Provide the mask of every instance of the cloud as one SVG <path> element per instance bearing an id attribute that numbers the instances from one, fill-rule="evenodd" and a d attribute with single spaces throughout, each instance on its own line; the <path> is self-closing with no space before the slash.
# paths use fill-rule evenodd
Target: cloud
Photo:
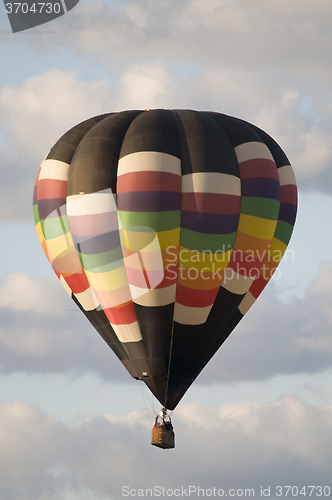
<path id="1" fill-rule="evenodd" d="M 54 50 L 54 44 L 62 43 L 81 53 L 87 53 L 104 61 L 110 65 L 123 64 L 130 58 L 174 56 L 177 60 L 190 58 L 197 60 L 249 66 L 253 64 L 270 64 L 271 61 L 297 69 L 310 60 L 314 65 L 323 67 L 330 58 L 331 52 L 331 35 L 327 19 L 331 9 L 328 0 L 321 1 L 310 5 L 307 1 L 304 9 L 301 5 L 296 8 L 286 2 L 273 2 L 268 6 L 261 0 L 248 4 L 245 0 L 229 1 L 208 0 L 203 3 L 198 0 L 184 0 L 181 4 L 174 0 L 155 3 L 150 0 L 135 0 L 114 6 L 91 2 L 83 5 L 57 25 L 57 33 L 47 37 L 43 49 Z M 320 41 L 324 37 L 326 51 L 322 54 Z M 312 54 L 319 54 L 319 59 L 314 58 Z M 74 32 L 75 36 L 69 36 Z"/>
<path id="2" fill-rule="evenodd" d="M 33 277 L 26 273 L 22 272 L 17 272 L 7 276 L 5 282 L 0 287 L 0 309 L 4 308 L 20 312 L 34 311 L 44 315 L 57 312 L 64 307 L 64 294 L 53 274 L 48 277 Z"/>
<path id="3" fill-rule="evenodd" d="M 123 376 L 125 380 L 132 380 L 113 353 L 70 298 L 54 275 L 43 277 L 32 277 L 25 273 L 14 273 L 8 276 L 0 288 L 0 372 L 5 374 L 23 371 L 30 373 L 60 373 L 79 374 L 96 371 L 101 376 L 116 381 L 119 377 Z"/>
<path id="4" fill-rule="evenodd" d="M 87 83 L 78 79 L 74 72 L 67 72 L 55 68 L 25 80 L 22 85 L 13 87 L 7 86 L 0 89 L 0 122 L 3 131 L 4 141 L 2 162 L 3 176 L 4 181 L 0 188 L 0 206 L 2 218 L 17 219 L 23 219 L 32 213 L 31 204 L 34 181 L 41 162 L 55 142 L 70 128 L 80 122 L 92 116 L 100 114 L 113 109 L 113 105 L 108 105 L 111 93 L 108 83 L 104 80 L 97 82 Z"/>
<path id="5" fill-rule="evenodd" d="M 329 139 L 332 133 L 331 60 L 332 35 L 328 21 L 331 7 L 327 0 L 311 3 L 307 1 L 298 9 L 286 2 L 271 2 L 268 7 L 260 0 L 249 3 L 243 0 L 208 0 L 203 3 L 197 0 L 167 1 L 133 0 L 112 5 L 94 2 L 82 3 L 68 15 L 53 21 L 54 32 L 26 38 L 25 50 L 33 56 L 45 54 L 44 70 L 14 85 L 9 84 L 0 89 L 1 143 L 2 163 L 5 182 L 0 186 L 0 211 L 3 218 L 25 218 L 31 201 L 30 191 L 39 165 L 51 146 L 68 128 L 93 115 L 121 109 L 162 107 L 174 108 L 211 109 L 243 118 L 264 129 L 278 141 L 293 164 L 301 189 L 315 189 L 331 193 L 332 151 Z M 7 37 L 8 50 L 19 39 Z M 61 58 L 56 52 L 65 48 L 67 56 Z"/>
<path id="6" fill-rule="evenodd" d="M 329 445 L 332 437 L 331 407 L 307 405 L 290 394 L 270 403 L 236 403 L 217 408 L 203 407 L 196 403 L 180 406 L 173 418 L 176 435 L 176 449 L 171 451 L 164 451 L 150 446 L 151 424 L 143 413 L 136 412 L 123 416 L 108 414 L 93 418 L 84 418 L 67 425 L 61 423 L 39 408 L 16 401 L 0 404 L 0 478 L 0 497 L 9 500 L 54 500 L 58 498 L 87 498 L 99 500 L 123 498 L 122 492 L 128 491 L 127 487 L 134 491 L 158 488 L 162 491 L 193 487 L 206 489 L 238 489 L 253 488 L 258 497 L 262 486 L 271 488 L 271 496 L 275 498 L 276 486 L 287 484 L 302 486 L 317 485 L 329 486 L 330 477 L 331 449 Z"/>
<path id="7" fill-rule="evenodd" d="M 272 283 L 258 300 L 224 344 L 217 355 L 210 361 L 200 378 L 200 382 L 207 383 L 217 379 L 227 381 L 251 379 L 255 380 L 273 377 L 278 374 L 311 373 L 317 373 L 331 367 L 332 357 L 332 340 L 330 335 L 332 320 L 330 309 L 331 299 L 331 291 L 327 283 L 331 272 L 331 263 L 327 263 L 323 266 L 318 276 L 308 289 L 303 299 L 294 299 L 285 303 L 279 300 Z"/>
<path id="8" fill-rule="evenodd" d="M 53 373 L 82 374 L 92 372 L 106 380 L 131 381 L 130 377 L 110 349 L 70 299 L 54 276 L 46 278 L 33 278 L 23 273 L 17 273 L 9 276 L 0 289 L 0 297 L 2 301 L 0 337 L 0 363 L 2 373 L 12 373 L 22 370 L 28 373 Z M 255 304 L 200 375 L 196 383 L 206 384 L 247 380 L 264 380 L 280 374 L 318 373 L 332 367 L 331 312 L 331 263 L 326 263 L 313 283 L 309 288 L 303 299 L 293 299 L 283 303 L 271 284 Z"/>
<path id="9" fill-rule="evenodd" d="M 163 63 L 157 61 L 154 63 L 144 63 L 132 66 L 126 70 L 122 74 L 119 86 L 117 105 L 117 110 L 128 109 L 144 109 L 151 108 L 166 107 L 170 100 L 169 91 L 171 77 L 166 70 Z"/>
<path id="10" fill-rule="evenodd" d="M 65 72 L 55 68 L 25 80 L 21 86 L 13 87 L 3 87 L 0 92 L 0 106 L 2 114 L 1 120 L 10 131 L 12 141 L 19 150 L 23 150 L 28 155 L 37 156 L 36 152 L 44 148 L 44 157 L 55 141 L 69 128 L 91 116 L 104 112 L 104 101 L 108 93 L 108 85 L 106 81 L 87 83 L 79 80 L 73 72 Z"/>
<path id="11" fill-rule="evenodd" d="M 175 108 L 210 109 L 241 117 L 264 129 L 277 140 L 289 157 L 294 167 L 300 186 L 329 190 L 329 183 L 323 178 L 329 175 L 332 153 L 329 139 L 332 128 L 331 115 L 325 116 L 318 101 L 319 89 L 310 97 L 318 118 L 311 122 L 307 109 L 301 102 L 305 99 L 297 85 L 281 78 L 263 77 L 255 69 L 245 69 L 230 67 L 202 69 L 188 65 L 178 74 L 163 61 L 159 60 L 134 63 L 121 72 L 116 82 L 99 81 L 87 83 L 79 79 L 74 73 L 53 69 L 26 80 L 20 87 L 5 87 L 0 90 L 0 106 L 4 138 L 3 155 L 4 180 L 0 189 L 0 205 L 2 218 L 26 218 L 30 211 L 33 183 L 40 163 L 51 147 L 65 131 L 86 118 L 105 112 L 124 109 Z"/>

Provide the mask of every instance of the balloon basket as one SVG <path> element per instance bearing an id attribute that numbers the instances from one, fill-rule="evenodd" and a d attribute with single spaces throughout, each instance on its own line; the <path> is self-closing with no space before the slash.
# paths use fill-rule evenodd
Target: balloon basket
<path id="1" fill-rule="evenodd" d="M 152 431 L 151 444 L 160 448 L 165 449 L 170 449 L 175 447 L 175 438 L 174 431 L 170 429 L 166 429 L 160 426 L 161 427 L 153 427 Z"/>
<path id="2" fill-rule="evenodd" d="M 165 449 L 170 449 L 175 447 L 175 435 L 174 433 L 170 415 L 167 412 L 167 408 L 163 408 L 156 417 L 154 425 L 152 431 L 151 444 L 160 448 Z"/>

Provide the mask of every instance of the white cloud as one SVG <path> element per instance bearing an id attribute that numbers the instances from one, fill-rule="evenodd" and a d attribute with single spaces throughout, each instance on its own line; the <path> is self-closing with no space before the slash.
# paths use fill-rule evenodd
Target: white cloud
<path id="1" fill-rule="evenodd" d="M 56 22 L 55 32 L 25 39 L 32 55 L 43 51 L 49 55 L 50 67 L 15 86 L 8 85 L 0 90 L 0 108 L 4 139 L 3 158 L 5 183 L 0 188 L 2 217 L 23 217 L 30 202 L 27 193 L 40 162 L 54 142 L 69 128 L 84 119 L 103 112 L 133 108 L 173 107 L 214 110 L 241 117 L 264 129 L 278 141 L 293 163 L 298 179 L 311 188 L 316 185 L 319 189 L 330 190 L 329 176 L 332 153 L 329 140 L 332 130 L 331 60 L 332 34 L 327 20 L 331 9 L 329 2 L 321 0 L 314 4 L 306 1 L 300 9 L 296 3 L 271 1 L 268 6 L 260 0 L 254 2 L 209 0 L 202 2 L 194 0 L 154 2 L 135 0 L 112 5 L 91 2 L 81 5 Z M 87 83 L 79 70 L 87 66 L 109 68 L 109 81 L 104 78 Z M 55 47 L 65 47 L 75 71 L 68 71 L 68 61 L 57 58 L 58 69 L 52 65 Z M 16 197 L 15 207 L 10 201 Z"/>
<path id="2" fill-rule="evenodd" d="M 88 83 L 78 80 L 74 72 L 65 72 L 56 68 L 27 79 L 21 86 L 13 87 L 3 87 L 0 92 L 0 105 L 2 120 L 11 131 L 11 138 L 16 148 L 22 149 L 25 154 L 34 158 L 39 157 L 41 161 L 56 140 L 69 128 L 91 116 L 103 113 L 105 109 L 105 101 L 108 97 L 108 85 L 106 81 Z"/>
<path id="3" fill-rule="evenodd" d="M 329 140 L 330 136 L 330 132 L 321 126 L 313 125 L 307 132 L 303 131 L 298 138 L 298 145 L 297 149 L 301 151 L 293 155 L 294 163 L 297 167 L 296 171 L 299 179 L 304 178 L 312 178 L 326 169 L 330 167 L 332 159 L 332 148 Z"/>
<path id="4" fill-rule="evenodd" d="M 329 298 L 332 293 L 332 264 L 331 262 L 329 263 L 325 263 L 321 266 L 321 270 L 319 274 L 315 280 L 314 279 L 313 285 L 314 289 L 323 297 L 327 295 L 328 295 Z"/>
<path id="5" fill-rule="evenodd" d="M 0 309 L 3 308 L 14 310 L 19 312 L 34 311 L 46 315 L 62 309 L 66 303 L 64 299 L 65 295 L 54 274 L 48 277 L 33 277 L 26 273 L 22 272 L 17 272 L 7 276 L 5 282 L 0 287 Z"/>
<path id="6" fill-rule="evenodd" d="M 4 130 L 5 144 L 2 160 L 3 177 L 4 181 L 0 187 L 0 201 L 1 217 L 11 219 L 25 218 L 32 213 L 31 204 L 34 180 L 41 162 L 55 142 L 71 127 L 88 118 L 114 109 L 112 102 L 112 92 L 108 83 L 104 80 L 97 82 L 87 83 L 78 79 L 74 72 L 68 72 L 57 69 L 52 69 L 25 80 L 20 86 L 11 87 L 7 86 L 0 89 L 0 121 Z"/>
<path id="7" fill-rule="evenodd" d="M 167 107 L 170 101 L 169 92 L 169 88 L 171 79 L 162 62 L 157 61 L 153 63 L 144 63 L 132 66 L 125 70 L 121 77 L 118 94 L 117 105 L 117 110 L 128 109 L 145 109 L 162 107 Z"/>
<path id="8" fill-rule="evenodd" d="M 258 497 L 261 485 L 271 486 L 272 494 L 278 484 L 309 485 L 329 485 L 330 476 L 332 425 L 332 408 L 308 405 L 289 395 L 266 404 L 240 402 L 218 408 L 203 407 L 198 404 L 181 405 L 172 418 L 176 435 L 176 449 L 171 451 L 160 450 L 150 445 L 151 422 L 147 422 L 143 412 L 121 416 L 109 415 L 75 421 L 70 425 L 61 424 L 37 407 L 32 407 L 18 401 L 0 404 L 0 495 L 7 500 L 37 500 L 65 498 L 65 494 L 101 500 L 105 498 L 122 499 L 122 487 L 126 485 L 137 490 L 159 486 L 166 489 L 187 488 L 191 485 L 205 489 L 212 488 L 254 488 Z"/>

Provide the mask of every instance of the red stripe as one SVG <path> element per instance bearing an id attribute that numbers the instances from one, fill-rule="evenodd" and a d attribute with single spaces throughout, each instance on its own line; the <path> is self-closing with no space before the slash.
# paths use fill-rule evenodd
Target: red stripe
<path id="1" fill-rule="evenodd" d="M 281 203 L 287 203 L 297 205 L 297 189 L 296 185 L 284 185 L 280 187 L 280 199 Z"/>
<path id="2" fill-rule="evenodd" d="M 190 307 L 205 307 L 213 304 L 220 287 L 215 288 L 211 290 L 197 290 L 186 287 L 178 283 L 176 290 L 176 302 L 183 305 Z"/>
<path id="3" fill-rule="evenodd" d="M 279 181 L 279 177 L 276 165 L 274 161 L 266 159 L 262 159 L 258 158 L 259 159 L 253 159 L 249 160 L 239 163 L 240 175 L 241 179 L 256 178 L 256 177 L 271 178 Z"/>
<path id="4" fill-rule="evenodd" d="M 162 288 L 168 287 L 176 283 L 177 282 L 178 268 L 177 264 L 173 265 L 168 265 L 164 270 L 164 275 L 163 279 L 155 288 L 159 289 Z"/>
<path id="5" fill-rule="evenodd" d="M 257 299 L 265 287 L 268 283 L 268 281 L 263 278 L 262 275 L 259 275 L 255 281 L 252 284 L 249 290 L 252 295 Z"/>
<path id="6" fill-rule="evenodd" d="M 38 186 L 38 185 L 40 181 L 39 182 L 39 177 L 41 169 L 41 167 L 40 167 L 37 174 L 35 181 L 35 184 L 33 185 L 37 186 Z"/>
<path id="7" fill-rule="evenodd" d="M 183 193 L 181 201 L 181 209 L 201 213 L 226 214 L 236 214 L 240 213 L 241 200 L 240 196 L 222 194 L 206 193 Z"/>
<path id="8" fill-rule="evenodd" d="M 38 184 L 37 200 L 53 198 L 66 198 L 67 190 L 67 181 L 58 180 L 50 179 L 42 179 Z"/>
<path id="9" fill-rule="evenodd" d="M 119 176 L 117 180 L 117 193 L 127 192 L 150 191 L 158 192 L 158 191 L 181 192 L 181 176 L 166 172 L 142 171 L 144 172 L 132 172 Z"/>
<path id="10" fill-rule="evenodd" d="M 135 312 L 133 302 L 130 302 L 125 305 L 121 307 L 116 307 L 104 309 L 104 311 L 107 317 L 112 324 L 117 325 L 130 324 L 138 320 Z"/>
<path id="11" fill-rule="evenodd" d="M 90 285 L 84 272 L 82 271 L 83 272 L 73 274 L 71 275 L 63 275 L 63 277 L 66 282 L 74 294 L 80 293 L 83 292 L 88 289 Z"/>

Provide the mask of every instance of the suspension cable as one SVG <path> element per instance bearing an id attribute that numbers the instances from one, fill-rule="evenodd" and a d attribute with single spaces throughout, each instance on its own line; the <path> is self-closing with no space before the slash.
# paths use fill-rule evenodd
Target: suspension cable
<path id="1" fill-rule="evenodd" d="M 171 359 L 173 344 L 174 326 L 174 321 L 173 319 L 172 324 L 171 338 L 170 345 L 169 360 L 168 367 L 166 384 L 165 397 L 164 404 L 165 409 L 166 407 L 167 397 L 168 393 L 168 389 L 170 373 Z"/>

